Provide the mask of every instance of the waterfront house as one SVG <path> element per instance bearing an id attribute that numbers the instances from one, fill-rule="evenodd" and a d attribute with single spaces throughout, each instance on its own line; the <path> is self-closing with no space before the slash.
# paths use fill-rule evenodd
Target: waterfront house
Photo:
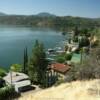
<path id="1" fill-rule="evenodd" d="M 63 79 L 67 78 L 66 77 L 67 72 L 70 70 L 70 66 L 68 65 L 63 64 L 59 63 L 53 63 L 55 64 L 51 64 L 50 69 L 51 67 L 51 71 L 53 74 L 54 75 L 58 77 L 58 80 Z"/>
<path id="2" fill-rule="evenodd" d="M 23 73 L 13 72 L 9 72 L 4 78 L 5 81 L 7 85 L 13 85 L 15 88 L 16 93 L 17 92 L 21 92 L 23 90 L 28 89 L 29 86 L 30 88 L 31 84 L 31 83 L 28 76 L 27 75 Z"/>

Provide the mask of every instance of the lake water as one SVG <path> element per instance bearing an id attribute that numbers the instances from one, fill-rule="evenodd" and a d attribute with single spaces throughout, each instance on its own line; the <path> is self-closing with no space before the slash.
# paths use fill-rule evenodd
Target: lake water
<path id="1" fill-rule="evenodd" d="M 62 32 L 58 32 L 54 30 L 46 28 L 34 28 L 30 27 L 14 26 L 0 26 L 0 66 L 7 68 L 13 64 L 17 64 L 15 63 L 22 64 L 23 62 L 23 52 L 25 47 L 29 48 L 28 49 L 28 54 L 31 55 L 31 52 L 34 45 L 35 40 L 38 39 L 40 41 L 44 43 L 45 48 L 53 48 L 57 45 L 64 39 L 61 33 Z"/>

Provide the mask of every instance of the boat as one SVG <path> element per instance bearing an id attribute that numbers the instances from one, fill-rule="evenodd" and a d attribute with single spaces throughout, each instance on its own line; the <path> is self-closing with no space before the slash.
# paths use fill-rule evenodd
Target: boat
<path id="1" fill-rule="evenodd" d="M 62 35 L 66 35 L 66 32 L 62 32 Z"/>
<path id="2" fill-rule="evenodd" d="M 50 48 L 50 49 L 47 50 L 47 54 L 54 54 L 55 52 L 55 50 Z"/>

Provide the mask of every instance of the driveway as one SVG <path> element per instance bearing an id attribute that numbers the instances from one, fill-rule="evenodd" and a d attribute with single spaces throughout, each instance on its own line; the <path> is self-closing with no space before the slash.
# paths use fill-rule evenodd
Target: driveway
<path id="1" fill-rule="evenodd" d="M 31 86 L 36 88 L 35 89 L 27 91 L 21 93 L 21 97 L 25 97 L 26 95 L 26 97 L 31 94 L 33 95 L 34 94 L 37 92 L 42 90 L 41 87 L 40 89 L 38 85 L 33 85 Z"/>

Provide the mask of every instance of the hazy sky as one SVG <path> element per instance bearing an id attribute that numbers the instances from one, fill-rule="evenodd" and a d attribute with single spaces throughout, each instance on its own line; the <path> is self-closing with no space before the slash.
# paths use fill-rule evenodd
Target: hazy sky
<path id="1" fill-rule="evenodd" d="M 29 15 L 32 14 L 36 14 L 40 12 L 48 12 L 58 15 L 62 16 L 65 15 L 79 16 L 86 17 L 100 17 L 100 0 L 0 0 L 0 11 L 5 13 L 12 14 L 25 14 Z"/>

